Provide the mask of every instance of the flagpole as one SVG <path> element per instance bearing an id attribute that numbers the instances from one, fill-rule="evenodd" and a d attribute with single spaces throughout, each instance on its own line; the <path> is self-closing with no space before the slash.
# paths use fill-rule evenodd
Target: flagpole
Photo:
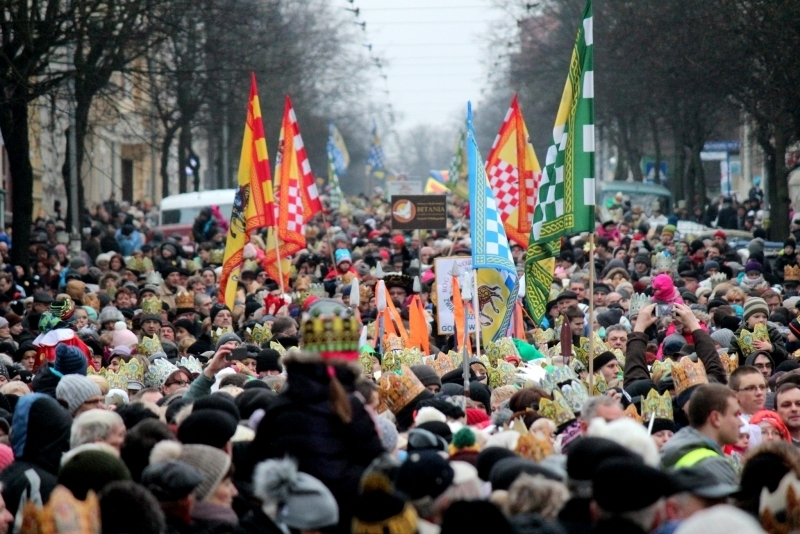
<path id="1" fill-rule="evenodd" d="M 589 237 L 590 248 L 589 251 L 590 255 L 589 280 L 589 332 L 588 379 L 589 395 L 592 396 L 594 389 L 594 363 L 593 365 L 595 343 L 594 342 L 594 333 L 593 329 L 594 317 L 594 300 L 593 295 L 594 291 L 595 271 L 594 244 L 594 232 L 590 232 Z"/>
<path id="2" fill-rule="evenodd" d="M 470 365 L 471 355 L 468 351 L 469 322 L 468 318 L 469 314 L 469 308 L 468 304 L 472 298 L 472 282 L 470 281 L 461 287 L 462 302 L 464 307 L 464 342 L 462 346 L 462 362 L 464 385 L 464 396 L 470 399 L 470 389 L 469 385 Z M 469 270 L 465 274 L 469 277 Z"/>
<path id="3" fill-rule="evenodd" d="M 279 281 L 282 295 L 285 295 L 285 290 L 282 272 L 281 258 L 278 239 L 277 227 L 273 227 L 273 233 L 276 255 L 276 262 L 278 270 L 279 276 Z"/>
<path id="4" fill-rule="evenodd" d="M 472 297 L 473 312 L 475 317 L 475 329 L 476 349 L 475 347 L 476 358 L 480 358 L 481 354 L 481 327 L 479 301 L 477 275 L 477 270 L 472 270 L 472 288 L 473 292 Z"/>

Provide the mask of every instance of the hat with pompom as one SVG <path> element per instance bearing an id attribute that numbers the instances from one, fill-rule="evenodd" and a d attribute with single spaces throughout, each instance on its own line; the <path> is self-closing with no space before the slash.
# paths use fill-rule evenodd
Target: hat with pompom
<path id="1" fill-rule="evenodd" d="M 127 325 L 124 321 L 117 321 L 114 326 L 113 341 L 112 346 L 116 347 L 123 346 L 130 348 L 138 344 L 138 338 L 132 331 L 128 330 Z"/>
<path id="2" fill-rule="evenodd" d="M 86 375 L 88 366 L 88 361 L 85 354 L 79 348 L 61 343 L 56 346 L 55 353 L 54 369 L 63 375 L 73 374 L 80 375 Z"/>

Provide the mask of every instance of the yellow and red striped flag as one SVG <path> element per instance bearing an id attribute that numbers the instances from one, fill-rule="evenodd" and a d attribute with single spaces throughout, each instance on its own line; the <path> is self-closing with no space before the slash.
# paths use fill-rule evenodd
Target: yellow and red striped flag
<path id="1" fill-rule="evenodd" d="M 255 75 L 251 72 L 251 83 L 246 122 L 238 172 L 237 190 L 233 206 L 226 244 L 220 283 L 218 300 L 232 309 L 238 285 L 240 269 L 243 262 L 243 249 L 249 240 L 249 234 L 258 229 L 275 224 L 274 213 L 274 200 L 268 154 L 257 89 Z"/>
<path id="2" fill-rule="evenodd" d="M 519 106 L 517 95 L 515 95 L 486 161 L 486 172 L 509 240 L 527 249 L 532 223 L 538 184 L 541 178 L 541 168 L 530 140 L 527 128 Z"/>
<path id="3" fill-rule="evenodd" d="M 285 108 L 276 159 L 275 182 L 275 195 L 278 199 L 276 222 L 277 227 L 269 231 L 266 247 L 266 253 L 263 263 L 266 272 L 273 280 L 280 281 L 282 275 L 284 288 L 289 285 L 289 262 L 287 258 L 305 247 L 304 223 L 312 217 L 321 207 L 297 122 L 290 98 L 285 98 Z M 313 190 L 309 189 L 309 184 L 313 185 Z M 281 261 L 280 269 L 277 261 Z"/>

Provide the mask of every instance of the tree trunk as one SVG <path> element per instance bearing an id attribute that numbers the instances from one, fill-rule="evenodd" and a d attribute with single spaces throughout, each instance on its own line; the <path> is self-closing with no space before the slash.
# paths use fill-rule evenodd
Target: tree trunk
<path id="1" fill-rule="evenodd" d="M 162 182 L 162 199 L 170 195 L 169 186 L 169 171 L 168 167 L 169 163 L 171 147 L 177 131 L 177 126 L 173 125 L 165 129 L 164 137 L 161 148 L 161 167 L 160 171 Z"/>
<path id="2" fill-rule="evenodd" d="M 655 116 L 651 115 L 650 118 L 650 122 L 655 155 L 654 160 L 654 184 L 661 185 L 660 170 L 660 165 L 662 156 L 661 151 L 660 139 L 657 120 Z"/>
<path id="3" fill-rule="evenodd" d="M 640 136 L 638 130 L 638 120 L 634 116 L 629 122 L 630 132 L 628 138 L 628 162 L 635 182 L 642 182 L 644 177 L 641 169 L 642 153 L 640 146 Z"/>
<path id="4" fill-rule="evenodd" d="M 191 127 L 187 124 L 182 124 L 178 140 L 179 193 L 186 193 L 188 190 L 187 186 L 188 182 L 188 175 L 187 170 L 189 166 L 188 162 L 191 143 Z"/>
<path id="5" fill-rule="evenodd" d="M 788 184 L 788 170 L 785 163 L 785 156 L 788 143 L 788 129 L 784 129 L 783 120 L 778 120 L 773 137 L 775 147 L 772 165 L 774 169 L 773 179 L 769 184 L 770 196 L 775 198 L 770 207 L 770 236 L 773 241 L 784 241 L 789 235 L 789 212 L 790 198 Z"/>
<path id="6" fill-rule="evenodd" d="M 674 134 L 675 139 L 674 144 L 676 148 L 675 162 L 675 166 L 673 174 L 673 178 L 670 182 L 670 188 L 674 198 L 675 208 L 677 205 L 677 201 L 685 198 L 685 186 L 686 160 L 684 144 L 680 134 Z"/>
<path id="7" fill-rule="evenodd" d="M 693 207 L 693 200 L 696 189 L 696 183 L 697 171 L 696 166 L 697 162 L 694 157 L 692 146 L 688 147 L 689 153 L 689 163 L 685 178 L 686 187 L 685 188 L 685 199 L 686 205 L 685 207 L 688 213 L 692 213 Z M 688 150 L 685 146 L 682 150 Z"/>
<path id="8" fill-rule="evenodd" d="M 8 155 L 9 169 L 13 183 L 12 194 L 13 215 L 12 230 L 13 246 L 11 250 L 11 263 L 15 265 L 29 266 L 31 256 L 29 252 L 33 205 L 33 171 L 30 159 L 30 147 L 28 133 L 29 120 L 28 111 L 28 103 L 23 99 L 13 97 L 0 107 L 0 127 Z"/>

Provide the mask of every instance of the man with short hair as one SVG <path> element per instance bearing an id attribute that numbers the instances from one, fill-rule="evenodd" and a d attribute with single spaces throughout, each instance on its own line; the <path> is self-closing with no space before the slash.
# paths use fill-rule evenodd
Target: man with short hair
<path id="1" fill-rule="evenodd" d="M 209 316 L 211 308 L 213 304 L 212 298 L 206 294 L 200 293 L 195 293 L 194 300 L 194 306 L 195 310 L 200 317 L 204 319 Z"/>
<path id="2" fill-rule="evenodd" d="M 567 308 L 578 305 L 578 297 L 576 293 L 572 291 L 568 290 L 561 293 L 556 299 L 559 314 L 564 313 Z"/>
<path id="3" fill-rule="evenodd" d="M 741 417 L 744 420 L 749 422 L 751 416 L 757 411 L 763 409 L 766 401 L 766 396 L 768 389 L 767 383 L 760 370 L 753 366 L 745 365 L 734 370 L 729 379 L 729 387 L 736 392 L 736 397 L 738 401 L 742 412 Z"/>
<path id="4" fill-rule="evenodd" d="M 587 303 L 586 292 L 586 283 L 582 275 L 574 275 L 570 281 L 569 290 L 573 292 L 577 295 L 577 300 L 583 303 Z"/>
<path id="5" fill-rule="evenodd" d="M 625 352 L 628 338 L 628 334 L 626 328 L 620 324 L 610 326 L 606 330 L 606 342 L 611 349 L 619 349 Z"/>
<path id="6" fill-rule="evenodd" d="M 564 314 L 567 321 L 573 337 L 573 344 L 577 344 L 576 340 L 585 334 L 585 317 L 583 312 L 576 306 L 571 306 L 565 310 Z"/>
<path id="7" fill-rule="evenodd" d="M 775 404 L 777 412 L 788 429 L 792 438 L 793 443 L 796 447 L 800 447 L 800 385 L 791 382 L 780 385 L 775 394 Z"/>
<path id="8" fill-rule="evenodd" d="M 780 295 L 773 289 L 769 289 L 760 296 L 766 301 L 770 314 L 774 313 L 776 309 L 782 305 L 782 299 Z"/>
<path id="9" fill-rule="evenodd" d="M 688 415 L 690 426 L 682 428 L 662 448 L 662 467 L 666 469 L 690 467 L 701 462 L 710 462 L 707 466 L 717 472 L 732 470 L 735 478 L 735 470 L 725 457 L 723 451 L 723 446 L 735 444 L 738 440 L 741 423 L 740 416 L 740 407 L 735 392 L 723 384 L 705 384 L 696 387 L 689 402 Z"/>
<path id="10" fill-rule="evenodd" d="M 581 409 L 580 420 L 581 433 L 585 435 L 589 425 L 594 418 L 603 418 L 607 423 L 624 417 L 624 412 L 621 403 L 613 397 L 605 395 L 594 396 L 585 401 Z"/>
<path id="11" fill-rule="evenodd" d="M 607 302 L 606 300 L 607 296 L 610 292 L 610 288 L 607 284 L 603 283 L 598 283 L 594 285 L 593 292 L 593 299 L 595 307 L 599 307 L 606 306 Z"/>

